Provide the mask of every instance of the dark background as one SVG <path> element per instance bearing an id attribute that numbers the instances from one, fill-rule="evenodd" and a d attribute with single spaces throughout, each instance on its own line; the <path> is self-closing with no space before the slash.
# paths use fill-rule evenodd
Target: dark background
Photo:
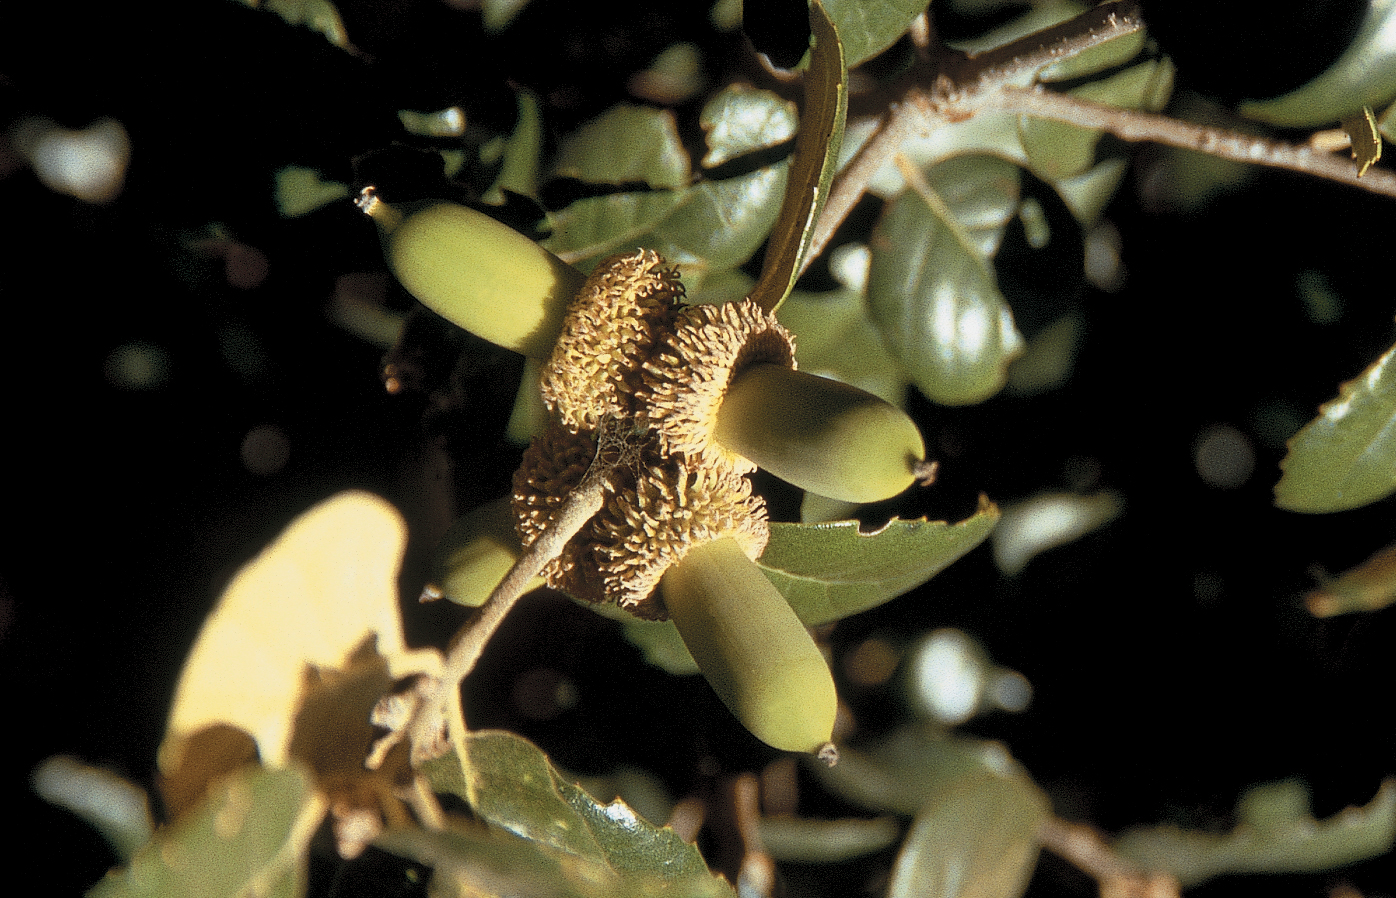
<path id="1" fill-rule="evenodd" d="M 482 129 L 508 129 L 511 80 L 539 91 L 556 134 L 625 97 L 624 80 L 674 39 L 700 42 L 715 84 L 747 64 L 744 37 L 710 33 L 704 4 L 572 4 L 535 1 L 504 37 L 484 40 L 473 15 L 415 0 L 341 5 L 358 58 L 229 1 L 157 8 L 87 4 L 4 10 L 0 28 L 0 121 L 38 113 L 77 128 L 104 114 L 123 122 L 134 148 L 123 193 L 99 206 L 49 193 L 7 145 L 0 145 L 0 204 L 7 222 L 0 260 L 7 357 L 3 505 L 13 528 L 0 545 L 0 663 L 9 690 L 11 763 L 4 806 L 19 818 L 6 878 L 37 877 L 53 895 L 85 889 L 113 860 L 86 826 L 30 797 L 26 772 L 50 754 L 69 753 L 147 784 L 178 668 L 222 582 L 295 514 L 341 487 L 368 487 L 392 498 L 420 526 L 406 578 L 410 586 L 445 495 L 463 506 L 504 492 L 517 450 L 499 443 L 499 423 L 514 398 L 513 360 L 485 352 L 457 416 L 429 417 L 425 394 L 387 395 L 379 378 L 383 353 L 329 324 L 323 312 L 340 274 L 383 269 L 372 227 L 346 202 L 295 221 L 278 218 L 271 199 L 274 169 L 297 162 L 348 182 L 353 157 L 403 139 L 394 110 L 462 104 Z M 1068 307 L 1088 322 L 1074 378 L 1055 393 L 953 410 L 912 403 L 943 481 L 900 511 L 956 520 L 971 512 L 979 491 L 1005 504 L 1044 489 L 1108 487 L 1123 494 L 1127 510 L 1115 523 L 1002 579 L 982 548 L 914 595 L 841 624 L 832 637 L 837 651 L 871 635 L 960 625 L 1034 683 L 1035 702 L 1025 714 L 984 718 L 969 729 L 1007 742 L 1066 815 L 1110 830 L 1161 820 L 1223 828 L 1241 788 L 1290 775 L 1309 781 L 1320 816 L 1367 801 L 1393 766 L 1394 613 L 1314 621 L 1301 606 L 1314 564 L 1338 573 L 1393 539 L 1395 500 L 1327 517 L 1291 514 L 1271 505 L 1285 422 L 1301 423 L 1392 342 L 1392 201 L 1296 176 L 1268 171 L 1193 213 L 1173 211 L 1148 184 L 1164 157 L 1146 149 L 1107 215 L 1121 232 L 1128 284 L 1109 295 L 1083 282 L 1070 236 L 1034 255 L 1011 233 L 999 273 L 1028 335 Z M 731 720 L 698 680 L 674 680 L 645 666 L 607 620 L 545 597 L 522 605 L 471 681 L 472 722 L 523 731 L 569 769 L 600 774 L 624 761 L 656 770 L 678 794 L 695 787 L 704 757 L 723 770 L 753 769 L 774 757 Z M 1180 68 L 1179 87 L 1225 98 L 1282 92 L 1323 66 L 1350 33 L 1353 4 L 1312 4 L 1312 17 L 1270 15 L 1258 31 L 1248 5 L 1216 5 L 1214 15 L 1167 3 L 1148 6 Z M 1238 490 L 1209 488 L 1192 467 L 1193 441 L 1218 422 L 1246 434 L 1256 451 L 1256 473 Z M 540 722 L 519 711 L 511 690 L 542 659 L 578 685 L 578 706 Z M 168 357 L 167 380 L 155 390 L 120 389 L 104 372 L 111 351 L 135 340 L 158 345 Z M 212 222 L 266 259 L 266 278 L 249 290 L 230 285 L 219 253 L 190 248 Z M 1331 874 L 1261 880 L 1271 894 L 1318 895 L 1342 880 L 1389 895 L 1390 860 Z M 288 438 L 290 460 L 277 474 L 251 474 L 238 455 L 248 430 L 270 423 Z M 1344 304 L 1337 322 L 1312 323 L 1295 284 L 1303 271 L 1320 271 Z M 1085 878 L 1047 858 L 1034 881 L 1033 894 L 1092 894 Z M 459 618 L 452 609 L 414 609 L 408 632 L 417 641 L 442 640 Z M 846 693 L 867 730 L 889 726 L 901 712 L 886 696 Z M 443 447 L 455 453 L 452 489 L 424 487 Z M 1221 879 L 1197 894 L 1226 894 L 1253 884 Z M 1211 51 L 1231 27 L 1237 52 Z M 944 14 L 943 31 L 979 27 Z M 813 793 L 810 808 L 838 807 Z"/>

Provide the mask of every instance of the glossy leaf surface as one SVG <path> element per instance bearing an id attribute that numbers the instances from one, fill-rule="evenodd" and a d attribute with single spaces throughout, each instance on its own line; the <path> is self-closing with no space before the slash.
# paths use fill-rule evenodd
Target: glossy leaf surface
<path id="1" fill-rule="evenodd" d="M 560 145 L 553 174 L 596 184 L 621 184 L 641 182 L 655 189 L 677 189 L 687 186 L 690 176 L 690 163 L 677 132 L 672 112 L 622 103 L 581 126 Z"/>
<path id="2" fill-rule="evenodd" d="M 708 150 L 700 164 L 705 168 L 714 167 L 751 152 L 776 146 L 794 136 L 797 129 L 798 115 L 794 104 L 780 99 L 770 92 L 756 89 L 744 84 L 736 84 L 721 92 L 706 105 L 700 115 L 700 123 L 707 135 Z"/>
<path id="3" fill-rule="evenodd" d="M 1396 492 L 1396 347 L 1392 347 L 1355 379 L 1340 386 L 1339 396 L 1321 407 L 1320 414 L 1288 442 L 1288 453 L 1280 464 L 1284 474 L 1275 488 L 1276 505 L 1291 511 L 1314 513 L 1334 512 L 1361 507 Z"/>
<path id="4" fill-rule="evenodd" d="M 1005 384 L 1007 363 L 1021 351 L 1023 341 L 997 285 L 992 263 L 1006 227 L 1016 213 L 1019 199 L 1019 169 L 1010 163 L 990 156 L 956 158 L 933 168 L 919 187 L 900 194 L 885 212 L 874 233 L 867 295 L 871 316 L 886 344 L 916 385 L 931 400 L 949 405 L 970 404 L 989 398 Z"/>
<path id="5" fill-rule="evenodd" d="M 1365 106 L 1384 108 L 1396 95 L 1396 45 L 1389 36 L 1396 25 L 1396 0 L 1372 0 L 1354 38 L 1346 51 L 1326 71 L 1291 93 L 1272 99 L 1245 103 L 1239 109 L 1244 115 L 1277 125 L 1295 127 L 1315 127 L 1333 123 Z"/>
<path id="6" fill-rule="evenodd" d="M 665 189 L 629 190 L 581 199 L 550 215 L 554 233 L 543 245 L 567 260 L 587 269 L 612 252 L 641 245 L 655 250 L 680 267 L 686 284 L 695 288 L 709 272 L 732 268 L 745 262 L 765 240 L 779 212 L 784 188 L 784 162 L 729 178 L 689 184 L 689 161 L 674 131 L 672 116 L 665 111 L 619 107 L 587 125 L 568 142 L 555 172 L 596 184 L 630 185 L 637 181 Z M 707 103 L 701 118 L 708 133 L 709 155 L 727 160 L 787 140 L 791 134 L 790 105 L 773 93 L 732 86 Z M 649 163 L 641 164 L 608 158 L 627 142 Z M 601 127 L 629 128 L 628 136 L 597 136 Z"/>
<path id="7" fill-rule="evenodd" d="M 854 67 L 887 49 L 908 30 L 912 21 L 927 8 L 929 0 L 825 0 L 824 5 L 843 43 L 847 67 Z"/>
<path id="8" fill-rule="evenodd" d="M 800 368 L 818 375 L 831 377 L 858 387 L 900 406 L 903 401 L 907 382 L 896 361 L 887 350 L 866 312 L 860 292 L 846 289 L 827 293 L 793 293 L 780 309 L 779 320 L 796 337 Z"/>
<path id="9" fill-rule="evenodd" d="M 671 829 L 652 826 L 620 800 L 603 805 L 563 777 L 536 746 L 521 737 L 503 731 L 477 731 L 460 740 L 462 755 L 448 754 L 422 768 L 436 790 L 454 793 L 465 799 L 484 822 L 532 842 L 546 853 L 569 855 L 613 876 L 667 881 L 680 888 L 697 887 L 685 894 L 731 894 L 725 884 L 711 876 L 697 848 L 682 841 Z"/>

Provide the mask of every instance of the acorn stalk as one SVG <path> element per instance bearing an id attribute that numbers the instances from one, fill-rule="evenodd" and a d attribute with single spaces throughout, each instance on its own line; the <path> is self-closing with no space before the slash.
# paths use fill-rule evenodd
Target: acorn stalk
<path id="1" fill-rule="evenodd" d="M 786 481 L 820 495 L 856 503 L 881 501 L 902 492 L 916 480 L 918 466 L 925 458 L 924 443 L 915 425 L 904 412 L 876 396 L 851 385 L 779 365 L 758 364 L 736 372 L 718 410 L 714 436 L 719 443 Z"/>
<path id="2" fill-rule="evenodd" d="M 837 756 L 831 741 L 838 700 L 830 671 L 814 641 L 784 598 L 733 538 L 725 537 L 691 547 L 683 558 L 665 572 L 659 588 L 669 614 L 690 653 L 719 697 L 745 727 L 765 743 L 783 750 L 813 753 L 831 763 Z"/>
<path id="3" fill-rule="evenodd" d="M 445 200 L 392 205 L 380 200 L 369 186 L 356 202 L 378 225 L 386 259 L 394 275 L 411 294 L 429 308 L 463 328 L 494 343 L 536 358 L 547 358 L 561 330 L 567 305 L 586 279 L 582 273 L 525 236 L 483 213 Z"/>

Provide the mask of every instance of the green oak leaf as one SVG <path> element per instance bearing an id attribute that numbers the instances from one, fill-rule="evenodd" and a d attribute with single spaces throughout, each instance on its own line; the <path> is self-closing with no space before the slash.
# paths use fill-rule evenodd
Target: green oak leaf
<path id="1" fill-rule="evenodd" d="M 809 12 L 814 45 L 805 79 L 805 100 L 798 134 L 789 169 L 789 179 L 779 214 L 773 224 L 763 270 L 750 299 L 766 310 L 778 309 L 794 286 L 812 242 L 814 227 L 828 194 L 840 152 L 847 113 L 847 68 L 839 34 L 819 0 L 813 0 Z"/>
<path id="2" fill-rule="evenodd" d="M 828 819 L 781 817 L 764 817 L 757 822 L 762 844 L 774 860 L 816 864 L 834 864 L 880 851 L 895 844 L 901 836 L 901 827 L 892 817 Z"/>
<path id="3" fill-rule="evenodd" d="M 844 289 L 827 293 L 794 292 L 780 308 L 779 322 L 796 336 L 800 369 L 851 384 L 900 406 L 905 398 L 907 382 L 895 358 L 886 350 L 876 329 L 868 318 L 860 291 Z"/>
<path id="4" fill-rule="evenodd" d="M 1037 72 L 1037 81 L 1044 83 L 1060 82 L 1082 78 L 1122 66 L 1139 55 L 1144 48 L 1146 37 L 1143 29 L 1123 34 L 1071 56 L 1052 63 Z"/>
<path id="5" fill-rule="evenodd" d="M 1128 168 L 1128 160 L 1123 157 L 1113 157 L 1104 160 L 1079 175 L 1054 181 L 1052 185 L 1078 223 L 1085 229 L 1090 229 L 1097 224 L 1104 210 L 1115 194 Z"/>
<path id="6" fill-rule="evenodd" d="M 35 792 L 46 801 L 66 809 L 95 828 L 123 862 L 127 862 L 150 840 L 154 827 L 146 794 L 143 789 L 107 770 L 82 763 L 69 756 L 55 756 L 45 760 L 31 775 L 31 784 Z"/>
<path id="7" fill-rule="evenodd" d="M 1000 744 L 952 734 L 939 724 L 917 723 L 901 726 L 865 750 L 850 746 L 840 746 L 840 762 L 832 768 L 811 766 L 811 770 L 824 787 L 855 805 L 881 813 L 914 816 L 932 799 L 943 794 L 958 780 L 984 774 L 1027 778 L 1018 764 Z"/>
<path id="8" fill-rule="evenodd" d="M 271 898 L 293 898 L 300 893 L 307 831 L 301 844 L 295 844 L 297 822 L 312 808 L 313 792 L 308 777 L 294 769 L 255 769 L 233 774 L 212 788 L 202 804 L 145 845 L 126 868 L 111 873 L 87 893 L 92 898 L 233 898 L 254 893 Z"/>
<path id="9" fill-rule="evenodd" d="M 1284 474 L 1275 487 L 1276 506 L 1295 512 L 1322 513 L 1348 510 L 1372 503 L 1396 492 L 1396 346 L 1392 347 L 1356 378 L 1340 386 L 1338 397 L 1322 406 L 1319 414 L 1288 442 L 1288 452 L 1280 464 Z"/>
<path id="10" fill-rule="evenodd" d="M 860 532 L 856 521 L 813 524 L 772 523 L 769 542 L 758 563 L 807 626 L 816 626 L 870 609 L 919 586 L 984 541 L 998 520 L 999 509 L 984 496 L 974 516 L 955 524 L 939 521 L 895 519 L 872 533 Z"/>
<path id="11" fill-rule="evenodd" d="M 931 896 L 983 896 L 987 898 L 1015 898 L 1027 884 L 1036 854 L 1036 831 L 1050 810 L 1045 796 L 1000 744 L 950 735 L 941 727 L 924 723 L 900 727 L 865 751 L 841 745 L 840 762 L 830 769 L 812 764 L 810 768 L 824 787 L 858 806 L 915 818 L 894 867 L 888 894 L 900 898 Z"/>
<path id="12" fill-rule="evenodd" d="M 429 138 L 450 138 L 463 136 L 467 120 L 461 107 L 449 107 L 444 109 L 427 112 L 408 109 L 398 110 L 398 117 L 407 133 Z"/>
<path id="13" fill-rule="evenodd" d="M 1148 869 L 1171 873 L 1185 889 L 1222 874 L 1312 872 L 1334 868 L 1386 853 L 1396 841 L 1396 780 L 1387 779 L 1367 806 L 1347 809 L 1322 821 L 1315 820 L 1311 813 L 1307 787 L 1294 779 L 1254 787 L 1240 798 L 1237 815 L 1240 826 L 1226 834 L 1182 829 L 1172 826 L 1133 829 L 1123 834 L 1115 845 L 1116 852 Z"/>
<path id="14" fill-rule="evenodd" d="M 674 884 L 683 894 L 732 895 L 726 884 L 711 875 L 696 847 L 682 841 L 670 828 L 651 825 L 619 799 L 603 806 L 553 768 L 547 756 L 528 740 L 504 731 L 475 731 L 460 740 L 461 754 L 450 753 L 423 766 L 422 771 L 435 789 L 459 795 L 469 803 L 478 817 L 489 826 L 528 840 L 546 853 L 579 859 L 610 876 L 631 877 Z"/>
<path id="15" fill-rule="evenodd" d="M 621 184 L 641 182 L 655 189 L 679 189 L 687 186 L 691 176 L 690 161 L 679 137 L 673 115 L 670 111 L 626 104 L 619 104 L 576 130 L 560 146 L 553 170 L 555 176 L 574 178 L 593 184 Z"/>
<path id="16" fill-rule="evenodd" d="M 915 18 L 926 10 L 930 0 L 824 0 L 823 4 L 842 42 L 847 67 L 852 68 L 884 51 L 906 32 Z"/>
<path id="17" fill-rule="evenodd" d="M 1327 70 L 1294 91 L 1277 98 L 1243 103 L 1238 109 L 1243 115 L 1273 124 L 1288 127 L 1316 127 L 1334 123 L 1366 106 L 1377 108 L 1384 107 L 1396 97 L 1396 45 L 1390 39 L 1391 30 L 1396 26 L 1396 0 L 1372 0 L 1352 42 L 1347 49 Z"/>
<path id="18" fill-rule="evenodd" d="M 914 189 L 903 192 L 886 209 L 873 234 L 867 289 L 869 311 L 887 346 L 916 386 L 933 401 L 949 405 L 970 404 L 989 398 L 1004 386 L 1008 362 L 1022 351 L 1023 341 L 1013 322 L 1012 313 L 998 289 L 992 262 L 1006 227 L 1018 211 L 1020 169 L 1011 163 L 989 156 L 956 157 L 934 167 Z"/>
<path id="19" fill-rule="evenodd" d="M 438 898 L 476 898 L 483 895 L 547 896 L 551 898 L 650 898 L 661 894 L 668 898 L 732 898 L 734 893 L 725 881 L 712 876 L 673 878 L 650 872 L 620 873 L 599 862 L 580 858 L 499 829 L 454 822 L 439 830 L 408 828 L 391 830 L 375 842 L 376 846 L 433 868 L 429 894 Z"/>
<path id="20" fill-rule="evenodd" d="M 481 0 L 480 6 L 483 24 L 487 33 L 496 34 L 505 30 L 519 13 L 527 6 L 529 0 Z"/>
<path id="21" fill-rule="evenodd" d="M 487 163 L 500 162 L 499 175 L 482 197 L 486 203 L 501 204 L 505 201 L 504 190 L 535 198 L 538 194 L 538 173 L 543 141 L 543 127 L 538 99 L 530 90 L 519 89 L 516 99 L 518 117 L 514 130 L 507 138 L 498 138 L 481 148 L 481 161 Z"/>
<path id="22" fill-rule="evenodd" d="M 291 165 L 277 171 L 275 177 L 275 199 L 280 215 L 287 218 L 305 215 L 331 203 L 344 199 L 350 195 L 350 188 L 344 183 L 324 180 L 319 172 L 309 168 Z"/>
<path id="23" fill-rule="evenodd" d="M 726 88 L 706 104 L 700 115 L 700 125 L 705 130 L 708 150 L 700 164 L 706 169 L 717 166 L 748 153 L 777 146 L 795 135 L 799 121 L 795 105 L 769 91 L 759 90 L 744 84 L 737 84 Z"/>
<path id="24" fill-rule="evenodd" d="M 701 182 L 686 192 L 681 203 L 647 233 L 637 239 L 638 244 L 654 249 L 671 262 L 679 265 L 685 284 L 695 283 L 710 272 L 726 270 L 742 265 L 759 247 L 775 222 L 784 188 L 786 162 L 782 162 L 735 178 Z"/>
<path id="25" fill-rule="evenodd" d="M 338 11 L 331 0 L 248 0 L 241 0 L 245 5 L 255 8 L 261 8 L 274 13 L 290 25 L 305 27 L 320 33 L 331 43 L 343 49 L 349 48 L 348 36 Z"/>
<path id="26" fill-rule="evenodd" d="M 954 779 L 919 810 L 893 868 L 887 898 L 1017 898 L 1025 891 L 1037 858 L 1037 831 L 1050 812 L 1047 800 L 1033 783 L 1024 777 L 996 775 L 987 771 L 975 771 Z"/>
<path id="27" fill-rule="evenodd" d="M 604 144 L 584 134 L 593 128 L 590 124 L 567 142 L 570 149 L 557 172 L 595 183 L 627 183 L 638 179 L 653 186 L 668 185 L 674 189 L 623 192 L 582 199 L 550 215 L 553 234 L 542 244 L 568 261 L 587 269 L 609 253 L 641 246 L 656 250 L 681 268 L 686 286 L 695 290 L 709 273 L 731 269 L 745 262 L 767 237 L 781 206 L 785 163 L 764 167 L 735 177 L 689 184 L 686 154 L 680 183 L 677 169 L 667 165 L 625 166 L 611 171 L 600 157 L 615 151 L 616 141 Z M 703 113 L 711 152 L 728 158 L 784 141 L 789 138 L 788 104 L 772 92 L 730 87 L 708 103 Z M 635 128 L 634 141 L 663 143 L 663 150 L 646 149 L 640 155 L 663 161 L 681 152 L 669 112 L 642 109 L 646 116 L 635 116 L 633 107 L 617 107 L 631 111 L 619 116 L 616 109 L 597 121 Z"/>
<path id="28" fill-rule="evenodd" d="M 632 249 L 642 242 L 641 238 L 683 203 L 687 192 L 678 189 L 647 192 L 627 192 L 581 199 L 548 216 L 553 233 L 541 244 L 565 260 L 586 269 L 607 255 L 625 249 Z"/>

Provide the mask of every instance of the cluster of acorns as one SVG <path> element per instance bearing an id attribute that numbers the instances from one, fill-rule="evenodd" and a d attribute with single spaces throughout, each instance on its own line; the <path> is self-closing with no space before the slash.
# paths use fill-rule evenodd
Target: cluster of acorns
<path id="1" fill-rule="evenodd" d="M 770 314 L 747 300 L 719 305 L 685 305 L 677 271 L 655 253 L 642 250 L 610 257 L 586 278 L 546 250 L 485 215 L 455 204 L 437 201 L 398 211 L 375 197 L 369 188 L 359 204 L 381 227 L 390 268 L 409 291 L 431 309 L 483 338 L 546 360 L 540 386 L 553 423 L 530 447 L 514 480 L 513 513 L 518 536 L 526 547 L 542 532 L 594 464 L 607 470 L 605 502 L 600 510 L 543 571 L 548 584 L 584 601 L 614 603 L 645 619 L 672 619 L 697 664 L 720 697 L 749 730 L 773 747 L 836 757 L 830 742 L 837 704 L 834 684 L 820 651 L 788 604 L 756 564 L 769 535 L 765 505 L 745 476 L 759 467 L 814 493 L 857 503 L 885 499 L 911 486 L 925 456 L 917 427 L 900 410 L 863 390 L 796 370 L 793 338 Z"/>

